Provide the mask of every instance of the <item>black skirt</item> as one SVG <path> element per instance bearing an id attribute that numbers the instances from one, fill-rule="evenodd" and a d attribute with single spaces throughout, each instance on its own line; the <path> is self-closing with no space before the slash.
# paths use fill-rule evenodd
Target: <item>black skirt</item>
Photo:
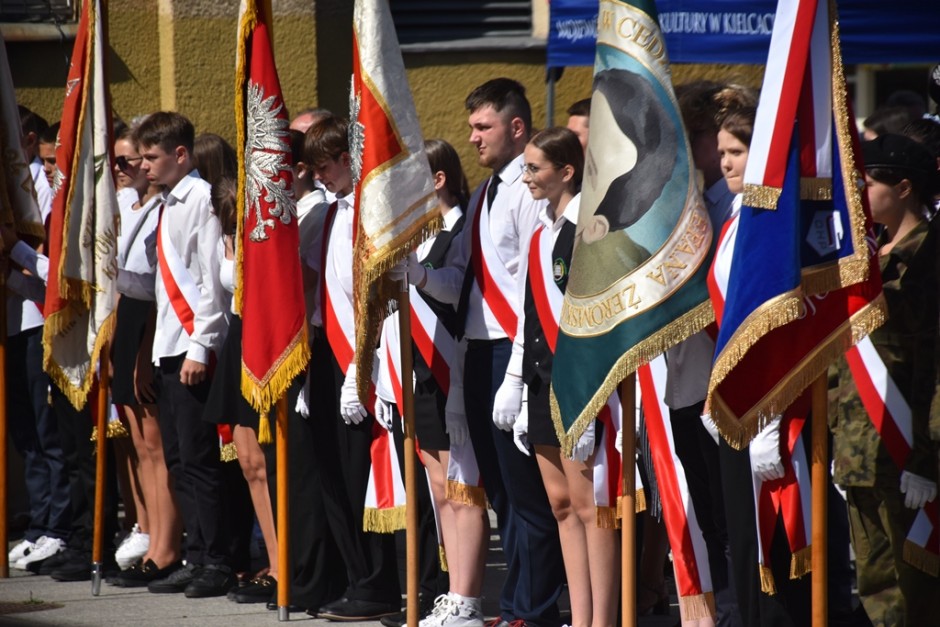
<path id="1" fill-rule="evenodd" d="M 537 375 L 528 385 L 528 440 L 530 444 L 561 447 L 559 442 L 551 415 L 550 398 L 550 386 L 548 382 L 543 382 Z"/>
<path id="2" fill-rule="evenodd" d="M 139 300 L 123 295 L 119 299 L 117 308 L 115 329 L 111 347 L 111 358 L 113 373 L 111 380 L 112 403 L 122 405 L 139 405 L 134 388 L 134 376 L 138 355 L 144 334 L 147 320 L 155 303 L 151 301 Z"/>
<path id="3" fill-rule="evenodd" d="M 204 410 L 203 419 L 211 423 L 237 425 L 257 430 L 259 425 L 259 416 L 241 393 L 241 365 L 242 357 L 241 350 L 242 322 L 240 317 L 232 315 L 230 320 L 229 329 L 216 366 L 211 387 Z"/>
<path id="4" fill-rule="evenodd" d="M 433 377 L 424 382 L 419 382 L 415 387 L 414 399 L 415 405 L 415 430 L 419 446 L 423 450 L 449 450 L 449 437 L 446 432 L 445 419 L 445 413 L 446 397 Z"/>

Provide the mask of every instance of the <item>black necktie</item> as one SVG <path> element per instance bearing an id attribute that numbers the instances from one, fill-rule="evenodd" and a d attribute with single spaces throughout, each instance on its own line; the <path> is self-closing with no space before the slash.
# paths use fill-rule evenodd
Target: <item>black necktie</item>
<path id="1" fill-rule="evenodd" d="M 487 205 L 488 209 L 492 208 L 494 200 L 498 192 L 499 187 L 500 179 L 498 174 L 494 174 L 491 178 L 487 190 Z"/>

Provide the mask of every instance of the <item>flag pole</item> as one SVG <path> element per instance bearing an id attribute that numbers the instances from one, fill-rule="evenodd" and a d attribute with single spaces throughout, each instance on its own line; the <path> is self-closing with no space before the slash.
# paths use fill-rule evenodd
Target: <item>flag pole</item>
<path id="1" fill-rule="evenodd" d="M 0 550 L 0 578 L 9 578 L 8 548 L 7 509 L 7 418 L 6 385 L 0 385 Z M 6 382 L 6 349 L 7 339 L 6 316 L 6 270 L 7 262 L 5 258 L 0 261 L 0 293 L 4 306 L 0 306 L 0 381 Z"/>
<path id="2" fill-rule="evenodd" d="M 99 364 L 99 382 L 96 412 L 97 437 L 96 446 L 96 470 L 94 516 L 94 529 L 91 578 L 92 584 L 92 596 L 99 596 L 103 570 L 102 554 L 104 535 L 104 508 L 106 481 L 107 450 L 106 444 L 108 417 L 108 404 L 110 380 L 109 371 L 109 343 L 105 342 L 101 350 Z"/>
<path id="3" fill-rule="evenodd" d="M 277 423 L 276 427 L 277 489 L 277 531 L 278 555 L 278 584 L 277 589 L 278 621 L 289 621 L 291 569 L 289 547 L 289 468 L 288 435 L 288 417 L 287 394 L 285 393 L 278 400 L 276 404 Z"/>
<path id="4" fill-rule="evenodd" d="M 636 418 L 636 373 L 630 373 L 621 384 L 621 403 L 623 408 L 622 431 L 622 483 L 621 516 L 622 532 L 621 543 L 622 627 L 635 627 L 636 623 L 636 466 L 629 458 L 635 456 L 636 440 L 635 422 Z"/>
<path id="5" fill-rule="evenodd" d="M 401 290 L 398 298 L 399 310 L 400 353 L 402 390 L 404 444 L 403 448 L 405 472 L 406 510 L 406 546 L 407 582 L 406 586 L 407 604 L 406 615 L 408 627 L 417 627 L 419 618 L 419 593 L 418 570 L 419 553 L 418 544 L 418 515 L 417 500 L 415 427 L 413 379 L 413 357 L 411 327 L 411 312 L 408 280 L 403 280 L 401 284 Z"/>
<path id="6" fill-rule="evenodd" d="M 830 481 L 828 451 L 828 380 L 825 372 L 812 383 L 812 462 L 811 469 L 812 503 L 811 534 L 812 586 L 811 592 L 812 622 L 813 627 L 826 627 L 828 618 L 828 565 L 827 561 L 828 531 L 828 485 Z"/>

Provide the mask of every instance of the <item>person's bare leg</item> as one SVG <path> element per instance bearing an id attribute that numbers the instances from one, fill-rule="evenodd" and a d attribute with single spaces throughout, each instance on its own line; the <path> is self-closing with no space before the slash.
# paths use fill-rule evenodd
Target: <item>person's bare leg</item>
<path id="1" fill-rule="evenodd" d="M 439 518 L 440 529 L 448 564 L 448 573 L 451 590 L 461 594 L 461 565 L 458 555 L 458 534 L 454 509 L 450 501 L 446 500 L 446 472 L 448 457 L 448 451 L 422 450 L 422 458 L 428 475 L 431 492 Z"/>
<path id="2" fill-rule="evenodd" d="M 567 579 L 572 616 L 572 627 L 589 627 L 592 623 L 592 603 L 587 540 L 584 526 L 573 509 L 566 476 L 562 466 L 560 449 L 553 446 L 535 445 L 536 457 L 552 511 L 558 524 L 559 536 Z"/>
<path id="3" fill-rule="evenodd" d="M 269 562 L 268 576 L 278 580 L 278 552 L 275 522 L 266 473 L 265 457 L 257 438 L 257 433 L 254 429 L 237 425 L 233 428 L 233 438 L 238 454 L 238 460 L 244 476 L 247 481 L 252 502 L 262 535 L 264 539 Z"/>
<path id="4" fill-rule="evenodd" d="M 572 507 L 585 530 L 590 578 L 590 588 L 592 604 L 592 627 L 612 627 L 618 623 L 618 605 L 620 582 L 620 542 L 617 530 L 598 527 L 593 488 L 593 458 L 586 463 L 577 462 L 562 458 L 561 463 L 567 481 Z"/>
<path id="5" fill-rule="evenodd" d="M 146 452 L 144 463 L 148 464 L 153 478 L 152 485 L 145 497 L 149 501 L 150 547 L 143 560 L 151 559 L 160 569 L 180 560 L 182 524 L 176 503 L 170 476 L 165 463 L 155 405 L 140 405 L 139 409 L 141 414 L 140 425 Z"/>
<path id="6" fill-rule="evenodd" d="M 131 430 L 131 438 L 117 438 L 112 440 L 117 478 L 124 506 L 124 518 L 123 522 L 124 530 L 129 533 L 135 524 L 140 525 L 141 530 L 145 530 L 147 525 L 146 514 L 146 509 L 140 489 L 139 470 L 139 463 L 133 433 Z M 128 423 L 133 423 L 134 419 L 129 419 Z"/>

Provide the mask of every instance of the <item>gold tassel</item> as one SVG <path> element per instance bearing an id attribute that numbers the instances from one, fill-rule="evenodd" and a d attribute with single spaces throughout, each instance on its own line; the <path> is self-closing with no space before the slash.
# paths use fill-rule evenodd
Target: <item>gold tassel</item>
<path id="1" fill-rule="evenodd" d="M 234 442 L 230 442 L 220 447 L 220 460 L 223 462 L 229 462 L 234 461 L 238 459 L 237 449 Z"/>
<path id="2" fill-rule="evenodd" d="M 776 210 L 782 189 L 763 185 L 749 184 L 745 184 L 744 194 L 742 203 L 744 206 L 767 210 Z"/>
<path id="3" fill-rule="evenodd" d="M 832 186 L 832 178 L 805 177 L 801 177 L 800 182 L 800 196 L 801 200 L 816 201 L 831 201 L 833 193 Z"/>
<path id="4" fill-rule="evenodd" d="M 363 531 L 367 532 L 384 533 L 392 533 L 406 528 L 406 507 L 403 505 L 392 508 L 385 509 L 369 508 L 365 508 L 363 516 Z"/>
<path id="5" fill-rule="evenodd" d="M 126 438 L 131 436 L 123 424 L 120 420 L 112 420 L 107 423 L 107 428 L 106 437 L 109 439 Z"/>
<path id="6" fill-rule="evenodd" d="M 438 553 L 440 568 L 442 572 L 448 572 L 448 567 L 445 548 L 443 545 L 438 545 Z"/>
<path id="7" fill-rule="evenodd" d="M 617 509 L 609 506 L 596 506 L 596 527 L 604 529 L 616 529 L 620 528 L 620 524 Z"/>
<path id="8" fill-rule="evenodd" d="M 271 407 L 287 390 L 296 377 L 306 369 L 310 359 L 310 348 L 307 335 L 307 325 L 304 324 L 289 344 L 283 353 L 267 373 L 264 380 L 255 379 L 242 363 L 241 389 L 244 396 L 251 406 L 260 414 L 267 413 Z"/>
<path id="9" fill-rule="evenodd" d="M 940 574 L 940 556 L 929 551 L 917 545 L 909 540 L 905 540 L 902 551 L 904 561 L 913 567 L 931 576 L 936 577 Z"/>
<path id="10" fill-rule="evenodd" d="M 790 575 L 790 579 L 798 579 L 812 571 L 812 555 L 811 546 L 807 545 L 791 555 Z"/>
<path id="11" fill-rule="evenodd" d="M 456 503 L 483 508 L 487 508 L 487 502 L 485 492 L 483 487 L 471 486 L 452 480 L 448 480 L 445 489 L 445 498 Z"/>
<path id="12" fill-rule="evenodd" d="M 680 615 L 681 621 L 693 621 L 710 617 L 714 617 L 717 615 L 715 605 L 714 596 L 712 592 L 707 592 L 702 594 L 686 596 L 682 596 L 678 597 Z"/>
<path id="13" fill-rule="evenodd" d="M 260 415 L 259 417 L 258 440 L 259 444 L 266 445 L 273 443 L 273 440 L 270 414 Z"/>
<path id="14" fill-rule="evenodd" d="M 636 500 L 635 507 L 636 513 L 641 513 L 647 509 L 647 505 L 645 493 L 645 489 L 642 488 L 636 492 Z"/>
<path id="15" fill-rule="evenodd" d="M 89 441 L 94 442 L 96 442 L 98 437 L 98 430 L 97 426 L 94 426 L 92 430 L 91 435 L 89 439 Z"/>
<path id="16" fill-rule="evenodd" d="M 763 565 L 759 565 L 759 570 L 761 586 L 761 590 L 765 593 L 771 595 L 775 595 L 777 592 L 774 577 L 770 568 Z"/>

